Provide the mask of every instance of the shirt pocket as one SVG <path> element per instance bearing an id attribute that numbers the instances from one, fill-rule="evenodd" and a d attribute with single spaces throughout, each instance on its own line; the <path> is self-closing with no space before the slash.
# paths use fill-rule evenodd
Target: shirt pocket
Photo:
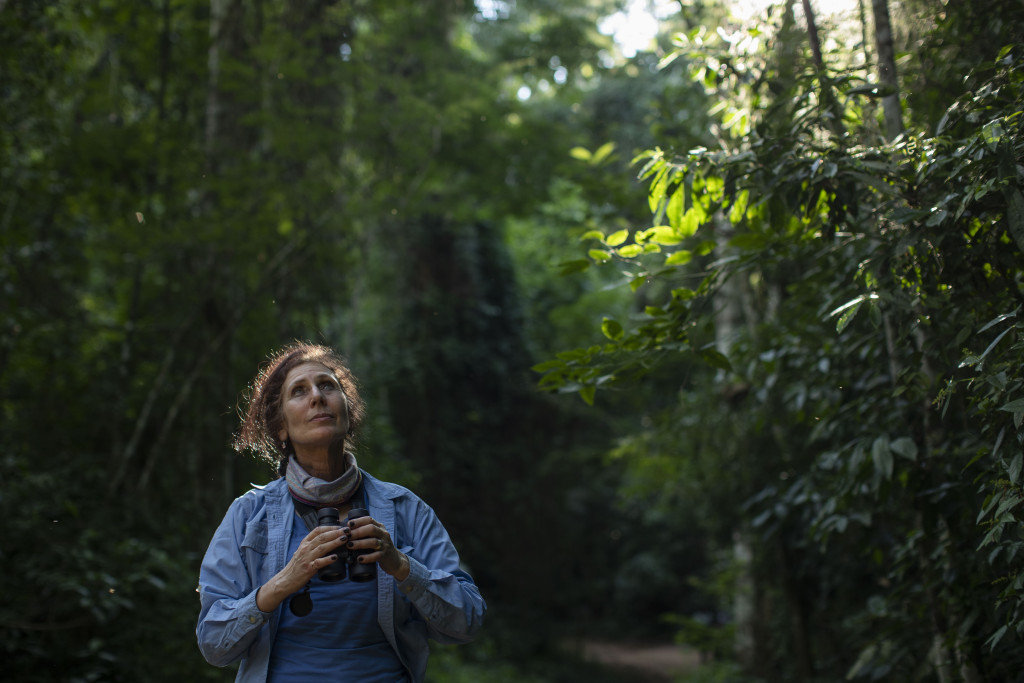
<path id="1" fill-rule="evenodd" d="M 254 551 L 262 554 L 266 554 L 268 545 L 268 527 L 266 517 L 264 515 L 259 519 L 251 520 L 246 526 L 241 548 Z"/>
<path id="2" fill-rule="evenodd" d="M 254 585 L 262 584 L 264 578 L 260 574 L 267 565 L 266 561 L 269 547 L 267 518 L 264 514 L 249 521 L 246 525 L 241 545 L 242 556 L 249 574 L 250 578 Z"/>

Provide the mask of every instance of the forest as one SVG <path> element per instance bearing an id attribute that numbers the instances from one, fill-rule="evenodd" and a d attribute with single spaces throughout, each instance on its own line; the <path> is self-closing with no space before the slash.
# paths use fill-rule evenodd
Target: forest
<path id="1" fill-rule="evenodd" d="M 441 517 L 489 606 L 484 629 L 471 645 L 433 647 L 426 680 L 436 683 L 883 681 L 1024 682 L 1024 10 L 1019 0 L 782 0 L 776 3 L 705 0 L 0 0 L 0 586 L 0 638 L 5 680 L 29 682 L 233 681 L 235 670 L 208 665 L 196 647 L 198 565 L 231 500 L 276 476 L 272 466 L 231 448 L 247 388 L 271 352 L 296 339 L 328 344 L 348 358 L 368 407 L 358 462 L 375 476 L 413 488 Z M 693 655 L 695 665 L 655 677 L 586 658 L 584 643 L 662 644 Z M 657 27 L 636 47 L 612 29 L 628 15 Z"/>

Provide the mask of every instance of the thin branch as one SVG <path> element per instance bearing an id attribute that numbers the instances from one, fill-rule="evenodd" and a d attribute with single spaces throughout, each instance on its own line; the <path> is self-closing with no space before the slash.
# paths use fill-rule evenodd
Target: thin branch
<path id="1" fill-rule="evenodd" d="M 168 346 L 163 362 L 156 378 L 150 386 L 150 390 L 135 423 L 135 427 L 128 443 L 118 458 L 117 466 L 108 486 L 108 494 L 112 494 L 120 485 L 126 473 L 129 462 L 134 459 L 142 435 L 147 425 L 158 396 L 166 382 L 174 362 L 179 344 L 185 332 L 190 326 L 195 317 L 193 313 L 176 331 Z"/>
<path id="2" fill-rule="evenodd" d="M 159 432 L 153 442 L 136 486 L 137 491 L 143 491 L 148 484 L 157 463 L 165 441 L 176 421 L 182 407 L 191 393 L 193 385 L 210 358 L 238 326 L 247 310 L 247 303 L 269 283 L 279 280 L 281 271 L 298 244 L 294 239 L 278 252 L 264 271 L 260 283 L 249 292 L 238 305 L 230 320 L 205 348 L 186 378 L 180 385 L 174 401 L 163 418 Z"/>

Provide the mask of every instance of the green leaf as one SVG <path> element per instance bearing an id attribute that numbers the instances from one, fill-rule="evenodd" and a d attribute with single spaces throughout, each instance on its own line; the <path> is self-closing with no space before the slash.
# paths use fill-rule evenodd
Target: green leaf
<path id="1" fill-rule="evenodd" d="M 670 175 L 669 171 L 670 169 L 667 164 L 660 168 L 652 182 L 649 192 L 648 199 L 650 211 L 655 214 L 659 214 L 667 189 Z"/>
<path id="2" fill-rule="evenodd" d="M 692 252 L 685 250 L 680 250 L 668 255 L 665 261 L 665 265 L 668 266 L 682 265 L 688 263 L 692 260 Z"/>
<path id="3" fill-rule="evenodd" d="M 720 352 L 714 349 L 709 348 L 701 351 L 701 358 L 709 365 L 715 368 L 731 372 L 732 368 L 731 364 L 726 356 Z"/>
<path id="4" fill-rule="evenodd" d="M 1002 411 L 1015 413 L 1024 412 L 1024 398 L 1020 399 L 1017 399 L 1001 406 L 998 410 Z"/>
<path id="5" fill-rule="evenodd" d="M 890 446 L 891 450 L 902 457 L 913 461 L 917 459 L 918 451 L 916 443 L 910 437 L 901 437 L 891 442 Z"/>
<path id="6" fill-rule="evenodd" d="M 1017 454 L 1011 463 L 1008 469 L 1008 475 L 1011 482 L 1016 485 L 1020 485 L 1021 479 L 1022 469 L 1024 469 L 1024 453 L 1017 453 Z"/>
<path id="7" fill-rule="evenodd" d="M 596 239 L 604 241 L 604 237 L 603 233 L 597 230 L 591 230 L 586 232 L 580 236 L 579 240 L 582 241 L 590 239 Z"/>
<path id="8" fill-rule="evenodd" d="M 875 439 L 872 445 L 872 458 L 876 471 L 883 476 L 885 480 L 891 480 L 894 469 L 894 462 L 888 437 L 882 436 Z"/>
<path id="9" fill-rule="evenodd" d="M 650 241 L 663 245 L 673 245 L 681 243 L 683 239 L 676 231 L 675 229 L 669 226 L 658 226 L 647 230 Z"/>
<path id="10" fill-rule="evenodd" d="M 868 310 L 870 320 L 872 324 L 876 329 L 881 327 L 883 323 L 883 316 L 880 308 L 876 301 L 871 301 Z"/>
<path id="11" fill-rule="evenodd" d="M 583 147 L 578 146 L 571 149 L 569 153 L 573 158 L 583 161 L 590 161 L 593 156 L 590 151 Z"/>
<path id="12" fill-rule="evenodd" d="M 617 253 L 624 258 L 632 258 L 644 253 L 644 247 L 637 244 L 630 244 L 619 249 Z"/>
<path id="13" fill-rule="evenodd" d="M 729 220 L 732 224 L 736 224 L 740 222 L 744 219 L 749 199 L 749 190 L 742 190 L 733 202 L 729 212 Z"/>
<path id="14" fill-rule="evenodd" d="M 845 310 L 836 323 L 836 329 L 837 333 L 842 333 L 843 331 L 849 324 L 855 316 L 863 302 L 863 300 L 858 300 L 853 306 Z"/>
<path id="15" fill-rule="evenodd" d="M 595 261 L 600 262 L 605 262 L 609 261 L 613 256 L 608 251 L 602 250 L 593 249 L 588 251 L 588 255 Z"/>
<path id="16" fill-rule="evenodd" d="M 1024 196 L 1017 187 L 1006 187 L 1004 192 L 1007 202 L 1006 216 L 1010 234 L 1020 250 L 1024 253 Z"/>
<path id="17" fill-rule="evenodd" d="M 603 320 L 601 327 L 602 333 L 608 338 L 614 341 L 620 340 L 624 335 L 624 331 L 620 323 L 612 319 L 605 317 Z"/>
<path id="18" fill-rule="evenodd" d="M 670 195 L 666 210 L 666 215 L 671 226 L 678 230 L 682 226 L 686 212 L 684 205 L 684 199 L 685 193 L 682 188 L 678 188 Z"/>
<path id="19" fill-rule="evenodd" d="M 687 288 L 676 288 L 671 291 L 672 298 L 684 301 L 691 300 L 696 297 L 696 293 L 694 290 Z"/>
<path id="20" fill-rule="evenodd" d="M 1001 333 L 994 339 L 980 356 L 978 360 L 983 360 L 1002 339 L 1006 334 L 1010 332 L 1013 328 L 1008 328 Z"/>
<path id="21" fill-rule="evenodd" d="M 1005 624 L 989 637 L 985 644 L 989 646 L 990 650 L 994 651 L 996 647 L 1002 639 L 1009 628 L 1009 624 Z"/>
<path id="22" fill-rule="evenodd" d="M 565 363 L 561 360 L 554 359 L 547 361 L 532 366 L 531 370 L 540 373 L 545 372 L 557 368 L 565 367 Z"/>
<path id="23" fill-rule="evenodd" d="M 1017 310 L 1012 313 L 1002 314 L 987 323 L 978 330 L 979 333 L 983 332 L 1000 323 L 1008 319 L 1016 316 Z M 965 340 L 969 333 L 970 332 L 963 334 L 963 338 L 958 337 L 957 343 L 960 344 Z"/>
<path id="24" fill-rule="evenodd" d="M 615 142 L 607 142 L 596 150 L 593 154 L 591 161 L 592 165 L 598 165 L 608 157 L 615 149 Z"/>
<path id="25" fill-rule="evenodd" d="M 608 246 L 613 247 L 620 245 L 629 237 L 629 231 L 625 229 L 622 230 L 619 230 L 609 235 L 605 241 Z"/>
<path id="26" fill-rule="evenodd" d="M 682 219 L 677 227 L 678 232 L 684 237 L 692 236 L 699 228 L 701 224 L 701 219 L 706 215 L 701 206 L 695 205 L 681 217 Z"/>
<path id="27" fill-rule="evenodd" d="M 838 314 L 842 314 L 836 324 L 837 333 L 841 333 L 845 329 L 852 320 L 863 303 L 868 300 L 878 299 L 878 294 L 861 295 L 855 298 L 838 307 L 829 313 L 829 317 L 834 317 Z"/>
<path id="28" fill-rule="evenodd" d="M 578 390 L 581 397 L 588 405 L 593 406 L 596 389 L 595 385 L 584 385 Z"/>

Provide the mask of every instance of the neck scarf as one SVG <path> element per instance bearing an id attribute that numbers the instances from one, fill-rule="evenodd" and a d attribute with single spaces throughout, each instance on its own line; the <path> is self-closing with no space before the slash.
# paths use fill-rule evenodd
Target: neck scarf
<path id="1" fill-rule="evenodd" d="M 356 462 L 355 456 L 350 452 L 346 452 L 347 469 L 338 479 L 328 482 L 311 475 L 300 466 L 294 455 L 288 458 L 286 477 L 291 496 L 300 502 L 316 508 L 329 507 L 338 507 L 348 501 L 356 492 L 361 484 L 362 476 Z"/>

